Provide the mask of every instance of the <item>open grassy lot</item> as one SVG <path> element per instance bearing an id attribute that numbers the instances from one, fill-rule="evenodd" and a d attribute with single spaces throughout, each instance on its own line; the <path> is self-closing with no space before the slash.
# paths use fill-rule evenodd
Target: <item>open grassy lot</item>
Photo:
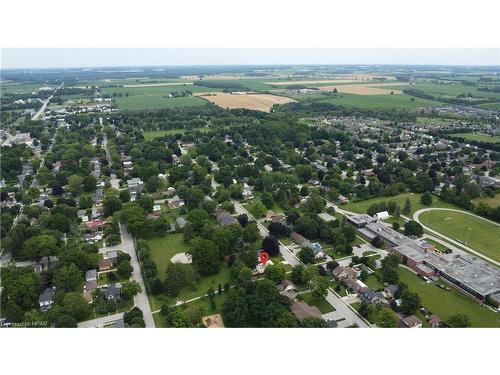
<path id="1" fill-rule="evenodd" d="M 1 91 L 2 95 L 9 93 L 30 93 L 36 89 L 43 86 L 43 84 L 24 84 L 8 82 L 2 82 L 0 86 Z M 53 87 L 55 86 L 51 86 L 49 87 Z"/>
<path id="2" fill-rule="evenodd" d="M 223 294 L 214 296 L 215 308 L 210 305 L 210 301 L 207 296 L 199 299 L 179 306 L 178 308 L 187 310 L 193 307 L 201 307 L 203 316 L 220 313 L 227 294 Z M 159 313 L 153 315 L 156 327 L 166 327 L 165 321 L 163 316 Z"/>
<path id="3" fill-rule="evenodd" d="M 142 110 L 166 108 L 185 107 L 194 107 L 207 105 L 207 102 L 199 98 L 193 97 L 178 97 L 172 98 L 164 97 L 164 95 L 143 95 L 145 96 L 136 95 L 134 96 L 115 97 L 115 102 L 119 110 Z"/>
<path id="4" fill-rule="evenodd" d="M 453 288 L 449 290 L 443 290 L 433 284 L 428 284 L 417 276 L 412 272 L 402 267 L 398 267 L 398 272 L 400 277 L 400 281 L 407 284 L 410 290 L 419 294 L 422 305 L 444 320 L 454 313 L 460 313 L 468 315 L 472 322 L 473 327 L 500 327 L 500 314 L 493 312 L 487 308 L 480 305 L 475 301 L 459 291 Z"/>
<path id="5" fill-rule="evenodd" d="M 481 202 L 485 203 L 493 207 L 495 207 L 500 206 L 500 194 L 497 194 L 493 197 L 483 197 L 477 198 L 473 200 L 474 204 L 477 204 Z"/>
<path id="6" fill-rule="evenodd" d="M 464 213 L 452 211 L 437 210 L 424 212 L 419 216 L 420 221 L 425 225 L 435 230 L 444 235 L 461 242 L 481 253 L 495 260 L 500 261 L 500 226 L 474 216 Z"/>
<path id="7" fill-rule="evenodd" d="M 149 141 L 155 138 L 164 137 L 162 136 L 177 134 L 184 134 L 187 130 L 196 131 L 206 132 L 210 129 L 206 128 L 195 128 L 191 129 L 173 129 L 167 130 L 151 131 L 143 132 L 144 140 Z"/>
<path id="8" fill-rule="evenodd" d="M 301 295 L 301 296 L 306 303 L 312 306 L 316 306 L 321 312 L 323 314 L 335 311 L 335 308 L 331 305 L 324 299 L 322 300 L 318 300 L 313 297 L 311 292 L 307 293 L 305 293 Z"/>
<path id="9" fill-rule="evenodd" d="M 151 258 L 157 266 L 159 276 L 162 281 L 165 275 L 165 270 L 171 259 L 175 254 L 189 251 L 189 246 L 183 241 L 183 237 L 182 233 L 177 233 L 173 234 L 168 234 L 162 237 L 156 237 L 146 240 L 150 248 Z"/>
<path id="10" fill-rule="evenodd" d="M 500 141 L 500 137 L 496 137 L 491 135 L 478 133 L 456 133 L 451 135 L 453 137 L 458 137 L 463 138 L 467 140 L 482 142 L 489 143 L 499 143 Z"/>
<path id="11" fill-rule="evenodd" d="M 368 278 L 365 282 L 365 283 L 368 287 L 374 291 L 384 290 L 384 285 L 379 281 L 375 273 L 372 274 L 370 274 Z"/>

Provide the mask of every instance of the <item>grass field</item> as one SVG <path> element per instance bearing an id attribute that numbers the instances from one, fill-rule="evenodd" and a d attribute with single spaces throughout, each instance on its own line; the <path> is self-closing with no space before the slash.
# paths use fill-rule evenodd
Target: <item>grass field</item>
<path id="1" fill-rule="evenodd" d="M 191 129 L 173 129 L 167 130 L 151 131 L 143 132 L 144 140 L 149 141 L 155 138 L 164 137 L 162 136 L 177 134 L 183 134 L 187 131 L 189 130 L 194 131 L 199 131 L 206 132 L 210 129 L 206 128 L 195 128 Z"/>
<path id="2" fill-rule="evenodd" d="M 483 197 L 477 198 L 473 200 L 474 204 L 477 204 L 481 202 L 485 203 L 493 207 L 495 207 L 500 206 L 500 193 L 498 194 L 497 194 L 493 197 Z"/>
<path id="3" fill-rule="evenodd" d="M 335 98 L 330 98 L 327 96 L 319 94 L 298 94 L 289 96 L 300 101 L 303 100 L 315 100 L 351 108 L 353 107 L 367 109 L 414 109 L 422 107 L 427 107 L 440 105 L 441 103 L 435 101 L 417 98 L 412 101 L 412 97 L 406 94 L 384 95 L 365 95 L 343 94 Z"/>
<path id="4" fill-rule="evenodd" d="M 500 137 L 496 137 L 491 135 L 478 133 L 457 133 L 450 135 L 453 137 L 458 137 L 463 138 L 466 140 L 476 141 L 480 142 L 491 143 L 499 143 L 500 141 Z"/>
<path id="5" fill-rule="evenodd" d="M 183 241 L 183 237 L 182 233 L 177 233 L 173 234 L 168 234 L 162 237 L 155 237 L 147 240 L 150 250 L 151 258 L 157 266 L 158 271 L 158 275 L 162 281 L 165 276 L 165 270 L 171 259 L 175 254 L 189 251 L 189 246 Z"/>
<path id="6" fill-rule="evenodd" d="M 115 102 L 119 110 L 139 110 L 156 109 L 182 107 L 192 107 L 203 106 L 207 104 L 207 102 L 195 97 L 164 98 L 163 95 L 148 95 L 142 96 L 136 95 L 138 96 L 120 97 L 116 97 Z"/>
<path id="7" fill-rule="evenodd" d="M 475 250 L 497 261 L 500 261 L 500 226 L 474 216 L 459 212 L 451 211 L 441 211 L 431 211 L 423 212 L 419 217 L 420 221 L 428 227 L 437 231 L 442 234 L 465 244 Z"/>
<path id="8" fill-rule="evenodd" d="M 365 283 L 368 287 L 374 291 L 384 290 L 384 285 L 380 282 L 375 274 L 370 274 L 368 278 L 365 282 Z"/>
<path id="9" fill-rule="evenodd" d="M 451 314 L 460 313 L 468 315 L 472 322 L 473 327 L 500 327 L 500 314 L 492 312 L 456 289 L 446 290 L 441 289 L 433 284 L 428 284 L 413 273 L 405 268 L 399 267 L 398 272 L 400 277 L 400 281 L 408 285 L 410 290 L 417 293 L 420 297 L 422 305 L 445 321 Z"/>
<path id="10" fill-rule="evenodd" d="M 394 89 L 398 89 L 402 90 L 408 88 L 417 89 L 429 94 L 433 95 L 437 97 L 452 97 L 454 98 L 461 94 L 468 93 L 472 94 L 474 97 L 485 98 L 489 98 L 500 99 L 500 93 L 496 93 L 483 91 L 479 91 L 477 87 L 454 83 L 447 84 L 431 83 L 417 83 L 419 82 L 406 86 L 394 86 Z"/>

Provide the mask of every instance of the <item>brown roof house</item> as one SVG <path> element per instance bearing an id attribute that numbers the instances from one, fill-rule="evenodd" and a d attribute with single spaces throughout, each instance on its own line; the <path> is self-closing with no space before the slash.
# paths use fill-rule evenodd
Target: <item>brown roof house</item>
<path id="1" fill-rule="evenodd" d="M 224 328 L 224 323 L 222 318 L 220 314 L 215 314 L 208 316 L 202 317 L 202 321 L 205 327 L 210 328 Z"/>
<path id="2" fill-rule="evenodd" d="M 295 285 L 290 281 L 286 279 L 284 279 L 277 287 L 278 290 L 280 294 L 293 300 L 297 297 L 297 293 Z"/>
<path id="3" fill-rule="evenodd" d="M 422 321 L 414 315 L 411 315 L 400 319 L 400 327 L 405 328 L 422 328 Z"/>

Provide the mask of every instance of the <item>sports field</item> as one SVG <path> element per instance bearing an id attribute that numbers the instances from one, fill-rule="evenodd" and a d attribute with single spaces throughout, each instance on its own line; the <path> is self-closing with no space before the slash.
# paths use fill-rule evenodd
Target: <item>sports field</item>
<path id="1" fill-rule="evenodd" d="M 500 137 L 496 137 L 491 135 L 479 133 L 456 133 L 451 135 L 453 137 L 458 137 L 473 141 L 489 143 L 499 143 L 500 141 Z"/>
<path id="2" fill-rule="evenodd" d="M 407 284 L 410 291 L 418 293 L 420 297 L 422 305 L 443 320 L 447 319 L 451 315 L 457 313 L 465 314 L 470 317 L 473 327 L 500 327 L 500 314 L 493 312 L 487 308 L 480 305 L 475 301 L 469 297 L 452 287 L 448 290 L 444 290 L 433 284 L 428 284 L 412 272 L 402 267 L 398 267 L 398 272 L 401 282 Z"/>
<path id="3" fill-rule="evenodd" d="M 474 216 L 461 212 L 441 210 L 434 210 L 421 213 L 419 217 L 421 223 L 442 234 L 462 243 L 479 252 L 497 261 L 500 261 L 500 226 Z"/>

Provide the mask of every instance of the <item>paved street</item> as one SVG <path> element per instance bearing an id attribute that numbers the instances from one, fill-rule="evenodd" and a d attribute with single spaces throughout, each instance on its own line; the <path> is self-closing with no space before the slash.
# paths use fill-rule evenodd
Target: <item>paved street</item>
<path id="1" fill-rule="evenodd" d="M 354 324 L 361 328 L 368 328 L 371 326 L 362 319 L 347 305 L 345 301 L 344 301 L 329 289 L 326 299 L 336 310 L 335 313 L 336 320 L 338 318 L 344 317 L 345 319 L 346 326 L 350 326 Z"/>
<path id="2" fill-rule="evenodd" d="M 153 328 L 155 327 L 153 318 L 140 268 L 140 266 L 136 252 L 133 239 L 124 226 L 120 223 L 120 229 L 122 240 L 122 244 L 110 247 L 106 247 L 99 249 L 100 253 L 104 254 L 109 251 L 115 250 L 120 250 L 130 255 L 132 260 L 130 262 L 133 268 L 131 279 L 137 281 L 141 286 L 142 291 L 134 297 L 134 305 L 140 308 L 144 315 L 144 319 L 147 328 Z M 117 320 L 121 318 L 116 318 L 119 314 L 106 317 L 95 319 L 80 323 L 82 327 L 90 327 L 101 326 L 106 319 L 109 321 Z"/>
<path id="3" fill-rule="evenodd" d="M 78 328 L 99 328 L 103 327 L 103 326 L 114 322 L 123 318 L 124 313 L 118 313 L 116 314 L 115 314 L 99 318 L 78 323 Z"/>

